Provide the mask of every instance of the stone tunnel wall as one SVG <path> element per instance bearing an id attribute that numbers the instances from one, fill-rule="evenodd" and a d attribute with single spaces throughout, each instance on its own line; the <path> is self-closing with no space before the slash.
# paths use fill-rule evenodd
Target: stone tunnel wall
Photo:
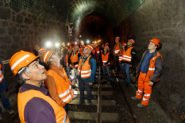
<path id="1" fill-rule="evenodd" d="M 29 50 L 33 50 L 35 44 L 40 44 L 40 42 L 43 38 L 48 36 L 50 32 L 54 29 L 61 33 L 62 33 L 61 29 L 64 29 L 64 24 L 57 20 L 52 18 L 52 16 L 51 15 L 51 19 L 47 19 L 39 17 L 28 11 L 24 10 L 16 11 L 12 9 L 7 5 L 6 6 L 6 2 L 2 0 L 1 2 L 0 0 L 0 59 L 9 59 L 10 56 L 16 51 L 22 49 Z"/>
<path id="2" fill-rule="evenodd" d="M 125 23 L 122 28 L 125 29 L 124 25 L 130 24 L 132 32 L 131 33 L 135 34 L 137 38 L 136 49 L 139 51 L 143 52 L 147 46 L 148 42 L 152 37 L 156 37 L 160 38 L 163 45 L 161 52 L 163 56 L 164 68 L 160 83 L 154 88 L 153 99 L 157 101 L 166 112 L 173 118 L 177 119 L 185 120 L 185 8 L 185 0 L 145 0 L 144 4 L 140 6 L 137 10 L 124 21 Z M 141 53 L 139 54 L 141 57 Z"/>

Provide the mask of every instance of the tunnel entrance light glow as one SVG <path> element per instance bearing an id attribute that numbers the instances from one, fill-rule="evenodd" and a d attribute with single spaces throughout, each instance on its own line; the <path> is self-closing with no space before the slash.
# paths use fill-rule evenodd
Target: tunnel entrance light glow
<path id="1" fill-rule="evenodd" d="M 55 47 L 58 48 L 60 47 L 60 43 L 59 42 L 55 42 Z"/>
<path id="2" fill-rule="evenodd" d="M 48 40 L 47 42 L 46 40 L 45 47 L 47 48 L 51 48 L 52 46 L 52 42 Z"/>
<path id="3" fill-rule="evenodd" d="M 88 40 L 87 38 L 86 43 L 89 44 L 90 42 L 89 38 Z"/>

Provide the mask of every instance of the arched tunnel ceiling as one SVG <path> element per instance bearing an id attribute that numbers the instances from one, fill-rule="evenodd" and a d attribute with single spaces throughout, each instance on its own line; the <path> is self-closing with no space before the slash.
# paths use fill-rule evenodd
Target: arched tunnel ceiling
<path id="1" fill-rule="evenodd" d="M 12 0 L 7 2 L 8 5 L 9 3 L 11 7 L 15 9 L 20 9 L 18 10 L 25 9 L 30 10 L 33 12 L 37 13 L 38 16 L 46 16 L 50 18 L 52 17 L 56 17 L 60 19 L 65 22 L 74 22 L 77 26 L 79 21 L 80 22 L 85 16 L 94 12 L 99 14 L 105 17 L 110 23 L 114 25 L 119 24 L 123 19 L 129 15 L 141 5 L 144 1 L 145 0 L 37 0 L 39 1 L 31 0 Z"/>
<path id="2" fill-rule="evenodd" d="M 119 24 L 119 23 L 136 9 L 145 1 L 143 0 L 106 0 L 101 0 L 103 1 L 97 0 L 77 0 L 75 1 L 74 1 L 69 11 L 68 19 L 76 24 L 77 27 L 79 23 L 86 15 L 87 15 L 93 12 L 99 13 L 100 14 L 104 16 L 107 20 L 108 21 L 113 25 Z"/>

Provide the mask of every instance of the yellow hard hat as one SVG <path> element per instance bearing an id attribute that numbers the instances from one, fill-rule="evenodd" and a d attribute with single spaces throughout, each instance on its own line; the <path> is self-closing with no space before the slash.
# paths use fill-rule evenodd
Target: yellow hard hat
<path id="1" fill-rule="evenodd" d="M 12 71 L 14 75 L 17 75 L 21 69 L 27 66 L 39 57 L 33 54 L 33 53 L 21 50 L 21 51 L 16 52 L 10 59 L 9 64 Z"/>

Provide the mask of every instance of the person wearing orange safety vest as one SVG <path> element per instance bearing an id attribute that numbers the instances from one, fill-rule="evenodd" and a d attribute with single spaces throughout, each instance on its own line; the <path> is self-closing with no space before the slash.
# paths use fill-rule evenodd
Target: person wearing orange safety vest
<path id="1" fill-rule="evenodd" d="M 9 62 L 10 66 L 11 69 L 14 75 L 19 75 L 20 79 L 24 81 L 24 84 L 20 87 L 17 100 L 18 100 L 18 110 L 20 121 L 22 123 L 69 123 L 69 119 L 63 107 L 59 105 L 50 97 L 47 89 L 43 87 L 42 86 L 44 81 L 47 77 L 45 68 L 41 65 L 39 64 L 38 57 L 36 56 L 32 53 L 25 51 L 18 51 L 11 57 Z"/>
<path id="2" fill-rule="evenodd" d="M 127 87 L 130 86 L 131 83 L 130 70 L 131 67 L 135 67 L 135 64 L 133 63 L 136 63 L 136 52 L 134 48 L 135 39 L 132 35 L 132 37 L 128 37 L 128 41 L 126 46 L 123 49 L 122 53 L 119 57 L 120 66 L 122 73 L 126 75 L 126 85 Z"/>
<path id="3" fill-rule="evenodd" d="M 84 91 L 87 90 L 87 98 L 89 103 L 91 103 L 92 96 L 91 87 L 90 87 L 93 83 L 95 79 L 96 65 L 96 60 L 91 56 L 91 52 L 93 49 L 94 48 L 90 45 L 88 45 L 84 48 L 83 55 L 84 56 L 81 56 L 78 67 L 78 77 L 79 81 L 80 97 L 80 102 L 78 103 L 83 104 L 84 102 Z"/>
<path id="4" fill-rule="evenodd" d="M 121 50 L 120 37 L 118 36 L 116 37 L 115 38 L 115 44 L 113 50 L 113 57 L 115 69 L 115 71 L 119 72 L 118 71 L 120 70 L 119 59 L 119 55 Z"/>
<path id="5" fill-rule="evenodd" d="M 78 63 L 80 55 L 78 50 L 78 46 L 74 46 L 72 49 L 72 51 L 70 55 L 69 56 L 69 60 L 71 61 L 69 61 L 72 67 L 74 68 L 78 68 Z"/>
<path id="6" fill-rule="evenodd" d="M 138 104 L 137 107 L 141 108 L 149 105 L 149 101 L 151 97 L 152 91 L 152 87 L 155 83 L 159 82 L 162 69 L 162 57 L 159 51 L 158 51 L 161 47 L 160 39 L 156 38 L 152 38 L 148 46 L 148 50 L 144 52 L 144 53 L 139 64 L 138 68 L 137 73 L 139 73 L 138 82 L 138 88 L 136 92 L 136 96 L 131 98 L 134 100 L 138 99 L 142 99 L 141 103 Z"/>
<path id="7" fill-rule="evenodd" d="M 60 63 L 60 58 L 58 54 L 54 53 L 53 52 L 48 50 L 47 52 L 43 54 L 42 58 L 43 62 L 49 65 L 49 70 L 47 72 L 47 78 L 45 82 L 45 84 L 48 89 L 51 96 L 59 105 L 64 106 L 70 102 L 71 102 L 74 97 L 75 97 L 74 92 L 71 87 L 71 82 L 70 82 L 66 73 L 63 67 Z"/>
<path id="8" fill-rule="evenodd" d="M 105 79 L 109 81 L 112 81 L 110 70 L 110 56 L 109 47 L 107 46 L 106 45 L 101 53 L 102 68 L 103 74 Z"/>
<path id="9" fill-rule="evenodd" d="M 68 47 L 66 52 L 65 53 L 63 57 L 65 66 L 66 67 L 66 71 L 68 76 L 70 75 L 70 62 L 69 64 L 70 59 L 70 55 L 72 51 L 71 47 Z"/>

